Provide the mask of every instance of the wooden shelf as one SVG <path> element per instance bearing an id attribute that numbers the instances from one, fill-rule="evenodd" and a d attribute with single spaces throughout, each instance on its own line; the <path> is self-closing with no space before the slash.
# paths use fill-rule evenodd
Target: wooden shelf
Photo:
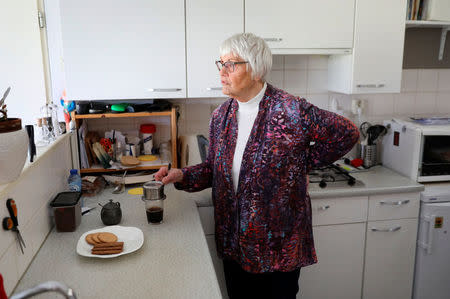
<path id="1" fill-rule="evenodd" d="M 450 26 L 450 22 L 448 21 L 424 21 L 410 20 L 406 20 L 406 28 L 415 28 L 419 27 L 424 28 L 440 28 Z"/>
<path id="2" fill-rule="evenodd" d="M 160 112 L 145 112 L 123 113 L 113 113 L 91 114 L 75 114 L 75 119 L 90 119 L 109 118 L 119 118 L 134 117 L 138 117 L 159 116 L 171 116 L 172 112 L 173 111 L 164 111 Z"/>
<path id="3" fill-rule="evenodd" d="M 169 165 L 167 164 L 169 163 L 163 163 L 158 159 L 159 160 L 151 161 L 141 161 L 141 164 L 137 166 L 132 168 L 116 169 L 105 169 L 99 164 L 93 165 L 93 167 L 89 168 L 81 169 L 80 172 L 81 174 L 94 173 L 115 172 L 124 172 L 125 170 L 129 171 L 150 170 L 158 170 L 160 167 Z"/>

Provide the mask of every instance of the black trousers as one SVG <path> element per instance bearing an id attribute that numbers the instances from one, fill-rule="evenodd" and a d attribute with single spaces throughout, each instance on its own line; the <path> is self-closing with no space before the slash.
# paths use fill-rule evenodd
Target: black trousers
<path id="1" fill-rule="evenodd" d="M 230 299 L 295 299 L 299 289 L 298 283 L 300 272 L 300 268 L 290 272 L 249 273 L 243 270 L 237 262 L 224 259 L 223 261 L 226 284 L 228 294 Z"/>

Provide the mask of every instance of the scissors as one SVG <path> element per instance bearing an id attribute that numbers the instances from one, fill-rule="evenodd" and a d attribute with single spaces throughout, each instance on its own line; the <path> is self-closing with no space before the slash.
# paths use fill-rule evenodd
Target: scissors
<path id="1" fill-rule="evenodd" d="M 16 232 L 17 239 L 19 243 L 22 254 L 24 254 L 24 249 L 22 248 L 26 248 L 25 242 L 24 241 L 18 228 L 17 211 L 17 207 L 14 200 L 12 199 L 8 199 L 6 203 L 6 205 L 10 215 L 10 217 L 6 217 L 4 218 L 2 223 L 3 227 L 3 229 L 7 230 L 11 230 L 15 232 Z"/>

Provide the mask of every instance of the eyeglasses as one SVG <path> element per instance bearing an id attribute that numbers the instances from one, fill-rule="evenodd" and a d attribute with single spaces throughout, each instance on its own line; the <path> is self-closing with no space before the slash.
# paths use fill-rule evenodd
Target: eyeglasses
<path id="1" fill-rule="evenodd" d="M 248 61 L 244 61 L 238 62 L 229 61 L 223 62 L 219 60 L 220 61 L 215 61 L 215 63 L 219 71 L 221 71 L 224 67 L 226 71 L 230 73 L 235 71 L 235 65 L 241 64 L 245 64 L 249 62 Z"/>

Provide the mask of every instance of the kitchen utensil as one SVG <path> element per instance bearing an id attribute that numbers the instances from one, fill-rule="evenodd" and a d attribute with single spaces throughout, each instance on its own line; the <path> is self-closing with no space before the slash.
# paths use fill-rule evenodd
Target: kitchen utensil
<path id="1" fill-rule="evenodd" d="M 5 217 L 3 220 L 3 228 L 6 230 L 11 230 L 15 232 L 16 232 L 17 241 L 19 242 L 20 248 L 23 255 L 24 253 L 24 248 L 26 248 L 26 246 L 21 234 L 18 228 L 18 217 L 17 219 L 18 212 L 16 204 L 14 200 L 10 198 L 6 202 L 6 204 L 10 217 Z"/>
<path id="2" fill-rule="evenodd" d="M 103 207 L 102 208 L 101 213 L 101 218 L 102 222 L 106 225 L 115 225 L 120 223 L 122 218 L 122 213 L 119 202 L 114 202 L 111 198 L 108 203 L 104 205 L 98 204 Z"/>
<path id="3" fill-rule="evenodd" d="M 369 122 L 363 122 L 360 126 L 360 131 L 361 135 L 365 138 L 367 137 L 367 132 L 368 128 L 372 126 Z"/>
<path id="4" fill-rule="evenodd" d="M 375 126 L 371 126 L 367 129 L 368 141 L 368 145 L 373 145 L 380 135 L 381 137 L 387 133 L 387 130 L 385 126 L 381 125 L 373 125 Z"/>
<path id="5" fill-rule="evenodd" d="M 377 144 L 373 144 L 369 145 L 370 144 L 364 145 L 362 143 L 361 147 L 361 151 L 363 162 L 364 167 L 368 168 L 377 165 Z"/>
<path id="6" fill-rule="evenodd" d="M 27 132 L 29 139 L 29 151 L 30 162 L 33 162 L 33 159 L 36 154 L 36 147 L 34 137 L 34 129 L 33 125 L 26 125 L 25 128 Z"/>
<path id="7" fill-rule="evenodd" d="M 11 87 L 8 87 L 4 93 L 3 96 L 0 101 L 0 110 L 3 105 L 11 89 Z"/>
<path id="8" fill-rule="evenodd" d="M 107 226 L 102 228 L 91 230 L 82 234 L 78 241 L 77 245 L 76 250 L 79 255 L 87 257 L 100 258 L 114 258 L 118 256 L 128 254 L 132 252 L 136 251 L 141 248 L 144 242 L 144 236 L 143 232 L 139 228 L 133 227 L 128 227 L 115 225 L 113 226 Z M 114 233 L 118 237 L 118 241 L 124 242 L 123 250 L 121 253 L 108 255 L 93 255 L 91 252 L 92 246 L 87 243 L 85 239 L 88 234 L 95 233 L 99 232 L 107 232 Z"/>
<path id="9" fill-rule="evenodd" d="M 81 192 L 59 192 L 50 204 L 53 209 L 55 224 L 57 231 L 62 232 L 72 232 L 76 230 L 81 221 Z"/>
<path id="10" fill-rule="evenodd" d="M 112 193 L 115 194 L 119 194 L 124 192 L 125 188 L 125 177 L 127 173 L 127 171 L 126 170 L 120 180 L 120 181 L 117 182 L 117 186 L 115 188 Z"/>

